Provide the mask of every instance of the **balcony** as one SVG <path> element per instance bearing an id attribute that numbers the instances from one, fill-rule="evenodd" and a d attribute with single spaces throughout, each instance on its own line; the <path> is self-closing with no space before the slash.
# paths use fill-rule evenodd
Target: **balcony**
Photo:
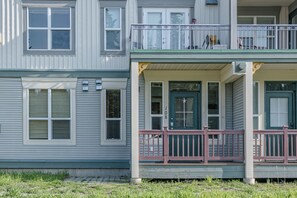
<path id="1" fill-rule="evenodd" d="M 199 24 L 183 25 L 151 25 L 137 24 L 131 26 L 131 51 L 176 51 L 211 50 L 226 50 L 231 49 L 230 30 L 230 25 L 203 25 Z M 238 25 L 237 38 L 231 38 L 238 45 L 234 50 L 282 50 L 297 50 L 297 25 Z"/>

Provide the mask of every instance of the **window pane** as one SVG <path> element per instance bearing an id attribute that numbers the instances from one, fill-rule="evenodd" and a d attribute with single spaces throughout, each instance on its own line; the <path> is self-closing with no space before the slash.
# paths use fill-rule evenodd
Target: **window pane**
<path id="1" fill-rule="evenodd" d="M 48 49 L 48 37 L 47 30 L 29 30 L 29 44 L 28 49 Z"/>
<path id="2" fill-rule="evenodd" d="M 253 129 L 259 129 L 258 125 L 259 127 L 259 121 L 258 116 L 254 116 L 253 119 Z"/>
<path id="3" fill-rule="evenodd" d="M 238 24 L 254 24 L 254 18 L 252 17 L 238 17 Z"/>
<path id="4" fill-rule="evenodd" d="M 258 86 L 259 86 L 257 82 L 254 82 L 253 89 L 253 114 L 258 114 L 258 88 L 259 90 Z"/>
<path id="5" fill-rule="evenodd" d="M 53 30 L 52 33 L 52 49 L 70 49 L 70 31 L 68 30 Z"/>
<path id="6" fill-rule="evenodd" d="M 209 129 L 219 129 L 219 117 L 208 117 L 208 125 Z"/>
<path id="7" fill-rule="evenodd" d="M 48 26 L 47 21 L 47 8 L 30 8 L 29 11 L 29 27 L 46 27 Z"/>
<path id="8" fill-rule="evenodd" d="M 58 121 L 56 120 L 52 122 L 52 128 L 53 132 L 52 130 L 53 139 L 70 139 L 70 121 L 68 120 L 60 120 Z"/>
<path id="9" fill-rule="evenodd" d="M 162 128 L 162 117 L 152 117 L 152 130 L 161 130 Z"/>
<path id="10" fill-rule="evenodd" d="M 55 118 L 70 118 L 70 90 L 65 90 L 61 89 L 59 90 L 52 90 L 52 117 Z"/>
<path id="11" fill-rule="evenodd" d="M 208 114 L 219 114 L 219 83 L 208 83 Z"/>
<path id="12" fill-rule="evenodd" d="M 46 121 L 36 121 L 30 120 L 29 123 L 29 139 L 48 139 L 48 122 Z"/>
<path id="13" fill-rule="evenodd" d="M 151 114 L 162 114 L 162 83 L 152 83 L 151 86 Z"/>
<path id="14" fill-rule="evenodd" d="M 274 24 L 274 17 L 257 17 L 257 24 Z"/>
<path id="15" fill-rule="evenodd" d="M 51 24 L 53 28 L 70 28 L 70 9 L 68 8 L 52 8 L 51 11 Z"/>
<path id="16" fill-rule="evenodd" d="M 48 116 L 48 90 L 44 90 L 34 89 L 36 90 L 31 89 L 30 91 L 29 89 L 29 117 L 32 118 L 47 118 Z"/>
<path id="17" fill-rule="evenodd" d="M 120 28 L 120 8 L 106 8 L 106 28 Z"/>
<path id="18" fill-rule="evenodd" d="M 109 139 L 118 139 L 122 138 L 120 136 L 120 125 L 121 121 L 119 120 L 107 120 L 106 123 L 107 124 L 106 131 L 107 131 L 106 138 Z"/>
<path id="19" fill-rule="evenodd" d="M 120 90 L 106 90 L 106 118 L 120 118 L 121 116 L 121 95 Z"/>
<path id="20" fill-rule="evenodd" d="M 111 50 L 120 50 L 120 31 L 106 31 L 106 49 Z"/>

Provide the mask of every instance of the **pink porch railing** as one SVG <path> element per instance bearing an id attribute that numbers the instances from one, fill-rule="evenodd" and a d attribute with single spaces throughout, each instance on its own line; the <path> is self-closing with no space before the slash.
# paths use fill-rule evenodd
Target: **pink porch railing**
<path id="1" fill-rule="evenodd" d="M 202 162 L 206 164 L 210 161 L 215 161 L 219 162 L 226 161 L 243 161 L 244 157 L 244 131 L 236 131 L 232 130 L 228 131 L 210 130 L 205 126 L 204 130 L 167 130 L 166 128 L 163 130 L 143 130 L 139 131 L 140 149 L 140 161 L 161 161 L 166 164 L 169 162 L 182 161 Z"/>
<path id="2" fill-rule="evenodd" d="M 282 130 L 258 130 L 254 131 L 254 162 L 259 163 L 265 163 L 280 162 L 282 163 L 297 162 L 297 130 L 291 130 L 285 125 Z"/>

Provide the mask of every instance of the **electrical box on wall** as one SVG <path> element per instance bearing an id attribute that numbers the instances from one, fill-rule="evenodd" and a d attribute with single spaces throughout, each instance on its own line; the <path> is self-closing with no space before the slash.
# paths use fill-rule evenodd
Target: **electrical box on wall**
<path id="1" fill-rule="evenodd" d="M 82 83 L 82 91 L 87 92 L 89 89 L 89 81 L 87 80 L 83 80 Z"/>
<path id="2" fill-rule="evenodd" d="M 218 0 L 206 0 L 206 5 L 218 5 Z"/>

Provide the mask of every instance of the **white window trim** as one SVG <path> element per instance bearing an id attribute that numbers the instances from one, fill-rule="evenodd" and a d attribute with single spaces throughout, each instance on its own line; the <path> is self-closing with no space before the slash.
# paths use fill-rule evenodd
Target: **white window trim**
<path id="1" fill-rule="evenodd" d="M 24 128 L 23 135 L 23 143 L 26 145 L 75 145 L 76 143 L 76 97 L 76 90 L 77 78 L 71 78 L 67 79 L 65 78 L 22 78 L 23 92 L 23 130 Z M 29 137 L 29 89 L 70 89 L 70 107 L 71 111 L 70 118 L 70 140 L 61 139 L 41 140 L 30 140 Z"/>
<path id="2" fill-rule="evenodd" d="M 126 144 L 126 97 L 127 79 L 123 78 L 117 79 L 107 78 L 103 78 L 102 81 L 101 103 L 101 145 L 110 146 L 125 146 Z M 118 140 L 113 139 L 109 141 L 106 137 L 106 120 L 110 120 L 110 118 L 106 118 L 106 90 L 114 90 L 120 90 L 121 96 L 121 116 L 120 120 L 121 122 L 121 126 L 120 133 L 121 131 L 120 137 L 122 137 Z"/>
<path id="3" fill-rule="evenodd" d="M 258 114 L 254 114 L 253 112 L 253 118 L 257 117 L 258 119 L 258 129 L 260 129 L 260 108 L 261 110 L 260 106 L 261 102 L 260 101 L 260 92 L 261 94 L 260 89 L 260 82 L 258 81 L 254 81 L 252 82 L 258 84 L 258 100 L 257 98 L 258 102 Z"/>
<path id="4" fill-rule="evenodd" d="M 216 130 L 219 130 L 221 129 L 222 120 L 221 119 L 221 83 L 218 81 L 207 81 L 206 88 L 206 100 L 207 106 L 206 110 L 207 118 L 206 122 L 208 127 L 208 123 L 209 117 L 218 117 L 219 121 L 219 129 Z M 208 88 L 208 84 L 211 83 L 218 83 L 219 87 L 219 94 L 218 92 L 219 98 L 219 106 L 218 111 L 219 109 L 219 114 L 208 114 L 208 90 L 209 92 Z M 213 129 L 215 130 L 217 129 Z"/>
<path id="5" fill-rule="evenodd" d="M 46 8 L 47 10 L 47 27 L 30 27 L 29 24 L 29 17 L 30 19 L 29 13 L 29 9 L 32 8 L 39 8 L 37 7 L 27 7 L 26 12 L 27 10 L 27 39 L 27 50 L 30 51 L 72 51 L 72 38 L 73 40 L 72 35 L 72 12 L 71 7 L 67 7 L 67 10 L 68 8 L 70 12 L 69 13 L 70 27 L 68 28 L 52 28 L 51 25 L 51 12 L 52 8 L 66 8 L 64 7 L 39 7 L 42 8 Z M 29 49 L 30 44 L 29 43 L 29 31 L 32 30 L 47 30 L 48 41 L 47 42 L 47 49 Z M 69 40 L 69 49 L 53 49 L 52 46 L 52 30 L 68 30 L 70 35 Z"/>
<path id="6" fill-rule="evenodd" d="M 164 82 L 162 81 L 150 81 L 149 96 L 150 99 L 148 100 L 150 101 L 149 106 L 150 118 L 149 122 L 150 124 L 150 128 L 152 131 L 152 118 L 155 117 L 161 117 L 162 119 L 162 129 L 164 126 L 164 95 L 165 97 L 164 90 Z M 152 104 L 151 97 L 151 87 L 152 83 L 162 83 L 162 114 L 152 114 L 151 109 L 152 111 L 151 106 L 151 102 Z"/>
<path id="7" fill-rule="evenodd" d="M 122 8 L 120 7 L 104 7 L 104 50 L 107 51 L 122 51 Z M 120 13 L 119 12 L 120 19 L 119 19 L 120 24 L 119 28 L 107 28 L 106 25 L 106 9 L 108 9 L 109 8 L 115 9 L 119 9 Z M 120 49 L 107 49 L 107 38 L 106 40 L 107 35 L 107 31 L 120 31 Z"/>

